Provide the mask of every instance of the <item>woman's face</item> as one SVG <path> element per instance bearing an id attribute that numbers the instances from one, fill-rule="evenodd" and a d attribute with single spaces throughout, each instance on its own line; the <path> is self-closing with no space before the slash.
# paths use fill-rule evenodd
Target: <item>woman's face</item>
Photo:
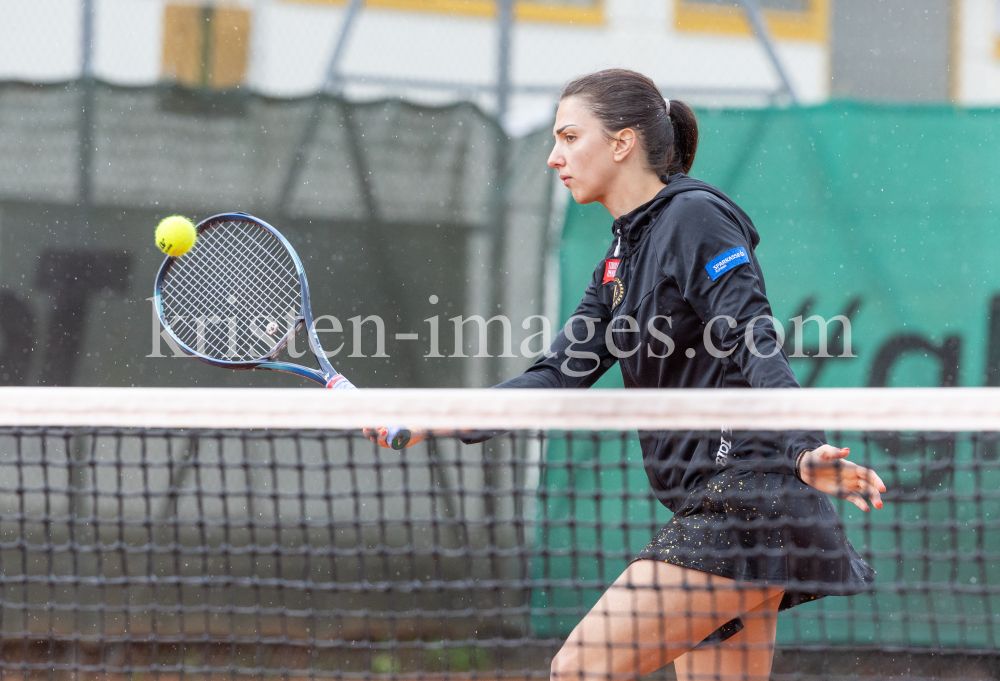
<path id="1" fill-rule="evenodd" d="M 566 97 L 559 103 L 554 127 L 555 145 L 548 159 L 548 165 L 558 171 L 560 180 L 568 187 L 577 203 L 584 204 L 599 200 L 608 189 L 618 169 L 615 159 L 615 148 L 617 140 L 608 138 L 601 123 L 586 107 L 578 97 Z"/>

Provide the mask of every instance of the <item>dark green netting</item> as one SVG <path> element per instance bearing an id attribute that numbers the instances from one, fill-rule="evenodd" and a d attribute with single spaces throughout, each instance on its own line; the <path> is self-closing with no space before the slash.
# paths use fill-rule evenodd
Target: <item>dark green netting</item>
<path id="1" fill-rule="evenodd" d="M 793 366 L 802 384 L 820 387 L 884 385 L 897 386 L 1000 385 L 1000 316 L 992 312 L 1000 303 L 1000 111 L 839 103 L 813 108 L 782 110 L 698 111 L 702 142 L 692 174 L 723 189 L 751 216 L 762 237 L 757 250 L 775 315 L 792 339 L 791 317 L 817 314 L 828 319 L 840 314 L 851 318 L 853 358 L 840 358 L 839 323 L 830 325 L 830 359 L 793 359 Z M 567 319 L 611 240 L 611 218 L 602 207 L 570 205 L 561 248 L 562 319 Z M 803 350 L 810 356 L 818 351 L 816 323 L 805 324 Z M 620 381 L 619 372 L 603 381 Z"/>
<path id="2" fill-rule="evenodd" d="M 789 344 L 794 340 L 792 317 L 845 315 L 851 322 L 853 358 L 841 357 L 845 337 L 838 322 L 828 331 L 829 358 L 818 357 L 818 326 L 811 322 L 803 328 L 803 358 L 791 360 L 801 384 L 808 386 L 1000 386 L 1000 111 L 836 103 L 811 109 L 698 111 L 701 144 L 692 174 L 723 189 L 751 216 L 762 237 L 757 250 L 776 318 L 784 324 Z M 973 556 L 977 546 L 996 544 L 998 506 L 976 494 L 980 468 L 997 460 L 996 442 L 929 441 L 913 436 L 867 439 L 863 445 L 855 438 L 831 434 L 831 441 L 865 454 L 877 469 L 891 471 L 892 502 L 864 522 L 851 506 L 844 511 L 853 543 L 876 553 L 871 562 L 879 572 L 878 595 L 831 599 L 803 606 L 779 620 L 779 642 L 798 645 L 825 642 L 989 647 L 995 645 L 989 596 L 975 587 L 994 589 L 1000 578 L 994 569 L 982 574 L 975 560 L 960 565 L 959 554 Z M 582 440 L 571 447 L 559 442 L 549 449 L 549 461 L 566 461 L 577 478 L 552 478 L 545 516 L 570 523 L 540 535 L 540 541 L 556 551 L 620 548 L 627 538 L 636 552 L 649 538 L 617 529 L 636 509 L 592 501 L 627 490 L 637 495 L 646 487 L 637 440 L 626 446 Z M 561 244 L 561 319 L 568 319 L 611 241 L 611 218 L 601 206 L 570 204 Z M 537 605 L 590 607 L 600 593 L 596 590 L 565 590 L 533 594 Z M 580 562 L 581 578 L 611 582 L 627 563 L 622 559 L 601 564 Z M 535 618 L 540 631 L 568 633 L 577 619 L 568 614 L 560 618 Z M 630 466 L 629 475 L 598 475 L 593 466 L 624 461 Z M 607 527 L 602 535 L 573 530 L 571 520 L 583 524 L 597 519 Z M 614 368 L 597 383 L 599 387 L 622 387 L 621 372 Z M 597 490 L 572 504 L 559 489 Z M 877 554 L 894 543 L 897 530 L 905 553 Z M 965 594 L 949 589 L 954 583 L 976 592 Z M 967 615 L 978 618 L 979 626 L 968 626 Z M 536 576 L 550 568 L 536 563 Z M 963 495 L 957 504 L 948 493 Z"/>
<path id="3" fill-rule="evenodd" d="M 515 348 L 525 334 L 519 320 L 542 311 L 542 271 L 551 189 L 547 166 L 548 130 L 511 141 L 493 120 L 468 103 L 435 108 L 394 101 L 351 103 L 334 98 L 287 101 L 237 93 L 211 95 L 171 88 L 130 89 L 75 83 L 43 87 L 9 84 L 0 87 L 0 383 L 11 385 L 302 385 L 295 378 L 214 370 L 191 360 L 154 357 L 150 296 L 161 255 L 153 246 L 152 231 L 159 219 L 176 212 L 199 218 L 240 209 L 269 221 L 288 237 L 304 260 L 316 315 L 334 314 L 346 328 L 345 347 L 334 363 L 360 386 L 483 386 L 525 366 L 529 360 L 428 359 L 430 326 L 424 319 L 440 315 L 442 355 L 453 355 L 450 317 L 502 311 L 514 320 Z M 384 319 L 388 359 L 375 359 L 374 326 L 366 324 L 360 350 L 353 346 L 349 317 L 377 315 Z M 395 341 L 395 333 L 419 333 L 419 341 Z M 165 342 L 158 352 L 171 354 Z"/>

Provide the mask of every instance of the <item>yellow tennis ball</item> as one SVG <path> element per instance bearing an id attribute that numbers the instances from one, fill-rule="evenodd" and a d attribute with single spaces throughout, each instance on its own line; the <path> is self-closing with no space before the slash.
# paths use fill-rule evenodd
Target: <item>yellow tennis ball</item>
<path id="1" fill-rule="evenodd" d="M 158 225 L 155 232 L 155 241 L 160 250 L 170 256 L 178 257 L 188 252 L 196 242 L 197 232 L 194 223 L 187 218 L 179 215 L 175 215 L 163 219 Z"/>

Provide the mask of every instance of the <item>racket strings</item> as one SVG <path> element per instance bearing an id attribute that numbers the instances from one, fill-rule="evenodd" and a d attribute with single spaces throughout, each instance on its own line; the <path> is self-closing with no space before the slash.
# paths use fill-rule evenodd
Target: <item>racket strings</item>
<path id="1" fill-rule="evenodd" d="M 202 354 L 218 358 L 222 356 L 228 359 L 243 359 L 247 354 L 256 355 L 266 354 L 272 347 L 265 341 L 264 346 L 258 343 L 259 338 L 247 336 L 248 322 L 269 310 L 259 306 L 253 308 L 235 309 L 229 299 L 245 301 L 253 300 L 249 291 L 249 272 L 236 269 L 236 276 L 225 276 L 232 272 L 218 266 L 224 261 L 214 241 L 206 243 L 205 255 L 197 261 L 192 260 L 185 293 L 188 297 L 186 315 L 182 314 L 172 325 L 186 331 L 187 336 L 184 340 Z M 206 281 L 212 281 L 218 290 L 213 292 L 212 287 L 205 287 Z M 173 288 L 179 292 L 182 287 L 175 285 L 183 282 L 178 277 Z M 238 296 L 232 291 L 243 291 Z"/>
<path id="2" fill-rule="evenodd" d="M 232 361 L 250 361 L 271 356 L 293 329 L 301 306 L 301 286 L 297 267 L 286 246 L 271 232 L 250 221 L 228 221 L 213 226 L 202 233 L 192 251 L 174 262 L 161 287 L 161 299 L 166 323 L 184 344 L 209 358 Z"/>
<path id="3" fill-rule="evenodd" d="M 235 336 L 230 328 L 217 327 L 215 338 L 217 344 L 224 339 L 229 343 L 229 355 L 240 353 L 254 355 L 268 354 L 273 347 L 285 334 L 264 336 L 266 325 L 296 314 L 299 301 L 298 277 L 294 265 L 283 244 L 268 232 L 248 222 L 251 228 L 248 232 L 232 231 L 228 236 L 237 237 L 236 243 L 221 239 L 208 243 L 212 251 L 201 265 L 219 262 L 235 249 L 255 256 L 239 262 L 239 266 L 221 270 L 214 270 L 209 274 L 223 277 L 224 289 L 231 291 L 226 297 L 216 296 L 215 302 L 224 306 L 242 304 L 236 313 L 228 316 L 228 324 L 236 323 L 244 333 Z M 284 301 L 276 302 L 272 293 L 276 291 L 275 285 L 283 282 L 294 282 L 294 289 Z M 249 341 L 249 345 L 240 346 L 239 340 Z"/>
<path id="4" fill-rule="evenodd" d="M 227 282 L 233 290 L 243 290 L 248 293 L 239 300 L 249 305 L 257 305 L 247 312 L 240 317 L 245 320 L 267 323 L 277 320 L 288 314 L 295 315 L 300 298 L 297 290 L 292 305 L 283 313 L 275 316 L 268 302 L 268 294 L 276 276 L 280 277 L 293 276 L 297 284 L 297 276 L 290 258 L 282 263 L 282 256 L 288 256 L 284 246 L 268 232 L 257 229 L 259 233 L 251 232 L 245 236 L 258 247 L 265 256 L 269 255 L 280 264 L 280 271 L 272 267 L 268 271 L 263 270 L 267 257 L 239 263 L 245 267 L 233 270 L 231 280 Z M 217 242 L 210 245 L 214 251 L 219 251 L 221 244 Z M 271 237 L 270 243 L 260 237 Z M 216 252 L 216 260 L 222 254 Z M 231 304 L 227 296 L 225 303 Z"/>
<path id="5" fill-rule="evenodd" d="M 194 315 L 193 319 L 187 320 L 187 327 L 195 329 L 196 341 L 200 347 L 194 348 L 200 352 L 205 353 L 209 350 L 206 346 L 210 341 L 214 348 L 224 339 L 233 344 L 226 333 L 217 326 L 231 311 L 226 305 L 222 296 L 204 298 L 204 289 L 192 287 L 189 293 L 201 314 Z M 207 262 L 217 262 L 219 258 L 216 240 L 210 242 L 206 240 L 204 257 L 198 261 L 191 262 L 191 268 L 200 275 L 199 284 L 209 275 L 204 266 Z M 227 354 L 233 355 L 232 348 L 227 348 Z M 232 289 L 232 282 L 228 282 L 227 288 Z M 221 277 L 223 273 L 214 273 Z"/>
<path id="6" fill-rule="evenodd" d="M 226 354 L 228 358 L 235 358 L 240 355 L 254 354 L 254 348 L 256 337 L 252 338 L 250 344 L 240 347 L 240 341 L 247 339 L 231 332 L 229 325 L 242 322 L 244 326 L 253 322 L 259 328 L 262 316 L 269 322 L 274 315 L 268 315 L 268 309 L 258 305 L 254 310 L 244 310 L 233 314 L 229 301 L 229 296 L 237 297 L 231 293 L 223 299 L 211 298 L 201 301 L 200 309 L 206 310 L 206 314 L 198 316 L 188 322 L 195 325 L 196 340 L 201 346 L 194 349 L 203 354 L 209 354 L 206 346 L 209 341 L 213 348 L 218 348 L 224 341 L 227 345 Z M 251 283 L 258 287 L 257 277 L 253 277 L 253 267 L 249 268 L 224 282 L 229 290 L 241 290 L 248 291 L 249 295 L 240 296 L 240 300 L 258 300 L 260 296 L 256 291 L 249 292 Z M 203 277 L 210 275 L 200 266 L 199 273 Z M 223 320 L 227 321 L 225 326 L 221 326 Z"/>
<path id="7" fill-rule="evenodd" d="M 187 320 L 188 334 L 193 333 L 197 351 L 208 356 L 235 360 L 254 359 L 270 354 L 287 332 L 274 336 L 266 336 L 267 323 L 276 322 L 290 313 L 294 316 L 298 295 L 290 296 L 276 305 L 271 294 L 275 278 L 297 282 L 297 274 L 282 245 L 275 238 L 273 244 L 262 243 L 259 237 L 250 239 L 251 243 L 226 243 L 233 240 L 217 239 L 207 242 L 205 257 L 192 264 L 192 272 L 200 276 L 198 283 L 212 282 L 216 287 L 192 287 L 192 291 L 203 295 L 191 297 L 198 302 L 196 309 L 202 312 Z M 259 256 L 238 263 L 235 268 L 218 267 L 230 259 L 234 244 L 239 250 Z M 276 261 L 279 254 L 287 256 L 277 269 L 268 260 Z"/>

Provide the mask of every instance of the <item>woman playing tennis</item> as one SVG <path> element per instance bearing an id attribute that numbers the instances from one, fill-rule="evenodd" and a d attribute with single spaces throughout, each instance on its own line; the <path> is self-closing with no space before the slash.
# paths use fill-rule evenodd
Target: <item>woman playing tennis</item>
<path id="1" fill-rule="evenodd" d="M 719 189 L 687 176 L 695 157 L 699 131 L 692 111 L 680 101 L 665 101 L 651 79 L 630 71 L 613 69 L 578 78 L 564 89 L 554 125 L 555 145 L 548 161 L 579 204 L 599 202 L 615 217 L 611 242 L 575 313 L 550 348 L 526 373 L 497 388 L 589 387 L 617 361 L 627 388 L 798 388 L 773 324 L 761 269 L 753 251 L 760 239 L 749 217 Z M 875 576 L 849 543 L 828 494 L 848 499 L 864 511 L 882 506 L 883 483 L 876 473 L 846 460 L 848 450 L 829 446 L 822 432 L 743 433 L 723 430 L 718 433 L 640 433 L 644 465 L 655 495 L 674 515 L 571 633 L 551 664 L 552 679 L 635 678 L 674 662 L 679 679 L 769 679 L 778 611 L 818 597 L 860 593 Z"/>

